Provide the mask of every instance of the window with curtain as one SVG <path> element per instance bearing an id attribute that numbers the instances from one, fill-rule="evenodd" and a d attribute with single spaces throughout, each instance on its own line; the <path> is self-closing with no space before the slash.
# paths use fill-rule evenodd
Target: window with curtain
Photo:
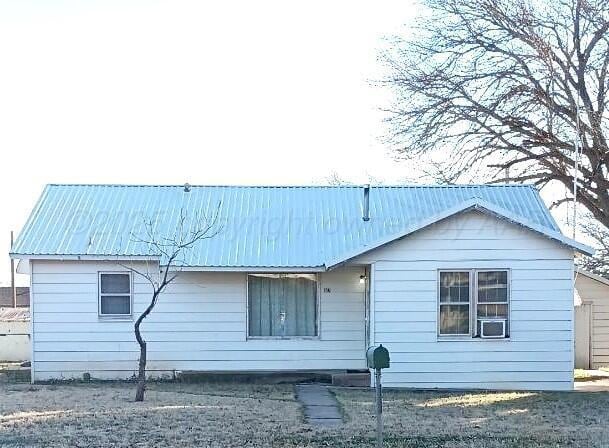
<path id="1" fill-rule="evenodd" d="M 100 316 L 116 317 L 131 316 L 131 275 L 128 271 L 124 273 L 99 273 L 99 312 Z"/>
<path id="2" fill-rule="evenodd" d="M 470 272 L 440 272 L 439 287 L 439 335 L 466 335 L 470 334 Z"/>
<path id="3" fill-rule="evenodd" d="M 249 337 L 281 337 L 318 336 L 317 315 L 318 289 L 317 274 L 293 274 L 248 274 L 248 299 Z"/>

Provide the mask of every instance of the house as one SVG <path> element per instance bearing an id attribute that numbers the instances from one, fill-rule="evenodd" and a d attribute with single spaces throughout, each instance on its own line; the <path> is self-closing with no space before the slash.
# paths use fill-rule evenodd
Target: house
<path id="1" fill-rule="evenodd" d="M 20 272 L 30 272 L 33 347 L 32 381 L 82 377 L 87 371 L 93 378 L 116 379 L 132 377 L 137 368 L 138 350 L 133 333 L 133 321 L 150 300 L 150 287 L 132 268 L 158 271 L 165 259 L 136 238 L 145 231 L 144 220 L 153 220 L 155 232 L 162 235 L 174 230 L 180 215 L 219 211 L 220 227 L 216 236 L 202 241 L 179 262 L 181 272 L 142 327 L 148 343 L 148 375 L 161 376 L 178 371 L 239 371 L 366 370 L 365 347 L 382 343 L 391 352 L 391 367 L 384 372 L 384 385 L 395 387 L 571 390 L 573 383 L 573 282 L 575 253 L 591 254 L 593 249 L 563 236 L 534 187 L 517 185 L 355 187 L 132 186 L 122 185 L 48 185 L 14 245 L 12 256 L 20 260 Z"/>
<path id="2" fill-rule="evenodd" d="M 575 305 L 575 368 L 591 369 L 597 369 L 601 367 L 609 367 L 609 280 L 600 276 L 579 268 L 575 272 L 575 294 L 576 298 Z"/>

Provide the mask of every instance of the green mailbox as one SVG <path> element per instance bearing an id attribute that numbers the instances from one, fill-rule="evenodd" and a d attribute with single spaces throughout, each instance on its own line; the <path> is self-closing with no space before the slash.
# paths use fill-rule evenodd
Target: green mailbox
<path id="1" fill-rule="evenodd" d="M 382 369 L 390 367 L 390 359 L 388 350 L 381 345 L 377 346 L 373 346 L 369 347 L 366 354 L 368 367 L 372 369 Z"/>

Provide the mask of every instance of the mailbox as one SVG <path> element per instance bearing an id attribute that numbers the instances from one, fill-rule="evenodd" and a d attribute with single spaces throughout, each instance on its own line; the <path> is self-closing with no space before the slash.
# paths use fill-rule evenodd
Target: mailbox
<path id="1" fill-rule="evenodd" d="M 368 367 L 372 369 L 378 369 L 389 368 L 390 364 L 390 360 L 389 353 L 387 349 L 381 345 L 377 346 L 378 347 L 373 346 L 369 347 L 366 354 Z"/>

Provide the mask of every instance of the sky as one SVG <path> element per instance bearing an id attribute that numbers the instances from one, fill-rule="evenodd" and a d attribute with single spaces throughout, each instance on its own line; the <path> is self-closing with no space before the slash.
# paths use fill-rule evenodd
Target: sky
<path id="1" fill-rule="evenodd" d="M 394 183 L 409 176 L 408 169 L 395 161 L 380 140 L 384 131 L 380 109 L 386 102 L 389 94 L 370 84 L 383 73 L 377 60 L 384 36 L 408 33 L 417 11 L 416 3 L 401 0 L 292 2 L 261 0 L 255 2 L 230 0 L 221 2 L 130 0 L 112 1 L 0 0 L 0 132 L 2 215 L 0 222 L 0 252 L 8 254 L 10 231 L 19 231 L 46 183 L 321 184 L 333 173 L 351 181 L 365 183 L 371 178 Z M 0 259 L 0 284 L 9 285 L 10 273 L 8 255 Z M 27 283 L 27 278 L 20 276 L 19 284 Z"/>

